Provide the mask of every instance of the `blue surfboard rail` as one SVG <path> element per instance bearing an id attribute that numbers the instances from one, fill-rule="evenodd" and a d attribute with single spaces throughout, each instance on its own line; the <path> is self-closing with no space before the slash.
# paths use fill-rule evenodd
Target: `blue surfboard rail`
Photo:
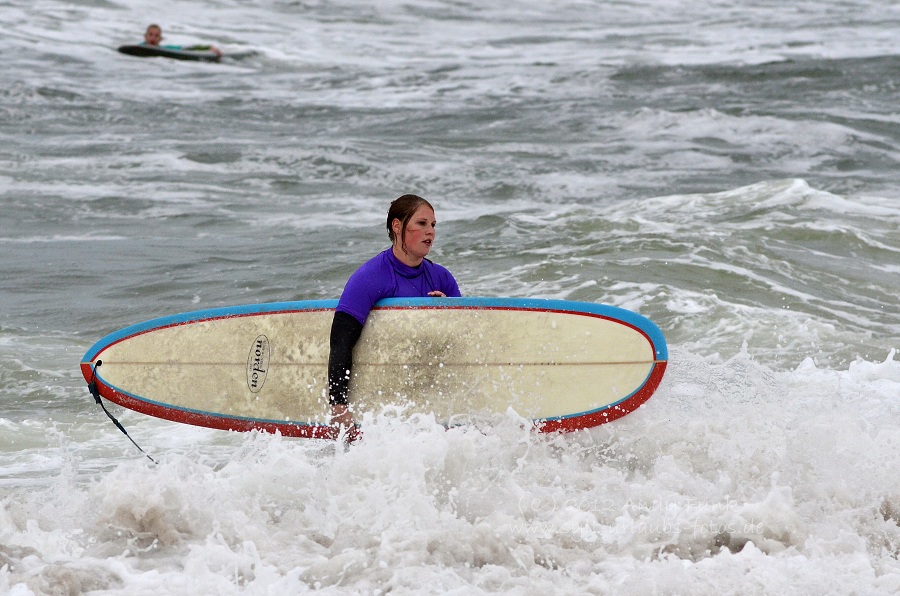
<path id="1" fill-rule="evenodd" d="M 175 314 L 152 319 L 131 325 L 109 334 L 98 340 L 87 352 L 81 361 L 90 362 L 94 360 L 97 354 L 110 345 L 128 337 L 162 328 L 214 319 L 284 312 L 293 312 L 307 310 L 332 310 L 339 304 L 335 298 L 326 300 L 264 303 L 212 308 Z"/>
<path id="2" fill-rule="evenodd" d="M 541 310 L 591 314 L 623 322 L 643 331 L 654 345 L 657 359 L 668 360 L 667 345 L 662 331 L 649 319 L 632 311 L 610 305 L 551 299 L 516 298 L 463 297 L 459 298 L 394 298 L 384 299 L 375 304 L 375 308 L 487 308 Z M 275 302 L 211 308 L 169 315 L 131 325 L 102 337 L 87 351 L 82 361 L 91 362 L 102 349 L 122 339 L 156 329 L 212 319 L 309 310 L 333 310 L 339 302 L 335 299 Z"/>

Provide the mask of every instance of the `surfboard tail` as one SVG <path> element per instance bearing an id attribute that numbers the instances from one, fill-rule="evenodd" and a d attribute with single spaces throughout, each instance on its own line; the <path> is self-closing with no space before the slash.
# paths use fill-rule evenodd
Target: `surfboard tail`
<path id="1" fill-rule="evenodd" d="M 655 364 L 645 384 L 637 391 L 624 401 L 600 410 L 584 414 L 544 421 L 536 421 L 535 426 L 541 433 L 549 433 L 570 432 L 595 427 L 618 419 L 636 410 L 646 402 L 654 393 L 662 381 L 667 365 L 667 361 L 660 361 Z"/>

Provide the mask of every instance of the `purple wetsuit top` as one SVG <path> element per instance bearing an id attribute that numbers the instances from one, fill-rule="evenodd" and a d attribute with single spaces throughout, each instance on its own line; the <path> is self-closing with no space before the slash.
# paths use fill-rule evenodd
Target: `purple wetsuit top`
<path id="1" fill-rule="evenodd" d="M 426 259 L 417 267 L 411 267 L 401 262 L 393 254 L 391 247 L 362 264 L 350 277 L 342 293 L 336 311 L 348 313 L 364 326 L 371 309 L 379 299 L 394 297 L 426 297 L 429 292 L 437 290 L 442 292 L 448 297 L 461 297 L 457 282 L 447 269 Z"/>

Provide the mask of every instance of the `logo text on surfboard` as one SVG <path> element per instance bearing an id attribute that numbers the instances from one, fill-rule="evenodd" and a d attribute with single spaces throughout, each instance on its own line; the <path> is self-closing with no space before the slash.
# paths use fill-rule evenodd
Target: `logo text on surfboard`
<path id="1" fill-rule="evenodd" d="M 260 335 L 254 341 L 249 352 L 247 364 L 247 384 L 251 392 L 256 393 L 260 391 L 266 379 L 269 366 L 270 354 L 270 346 L 268 338 L 264 335 Z"/>

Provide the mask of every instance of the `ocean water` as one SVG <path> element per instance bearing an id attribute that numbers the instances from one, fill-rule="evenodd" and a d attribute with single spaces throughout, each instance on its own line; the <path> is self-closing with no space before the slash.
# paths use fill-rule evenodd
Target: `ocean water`
<path id="1" fill-rule="evenodd" d="M 6 0 L 0 3 L 0 481 L 0 594 L 488 594 L 900 594 L 900 114 L 899 5 L 872 0 L 547 2 L 206 0 Z M 614 423 L 570 435 L 540 436 L 523 429 L 514 411 L 476 426 L 448 429 L 393 408 L 364 419 L 365 438 L 346 451 L 330 443 L 187 427 L 108 406 L 157 465 L 140 453 L 93 403 L 77 367 L 83 353 L 104 334 L 153 317 L 215 306 L 336 297 L 353 268 L 387 244 L 383 221 L 389 200 L 411 191 L 434 203 L 439 223 L 434 259 L 453 270 L 465 295 L 555 298 L 612 304 L 639 312 L 661 326 L 672 357 L 661 387 L 643 408 Z M 158 22 L 169 43 L 213 42 L 227 54 L 218 65 L 125 57 L 114 48 L 138 41 L 148 23 Z"/>

